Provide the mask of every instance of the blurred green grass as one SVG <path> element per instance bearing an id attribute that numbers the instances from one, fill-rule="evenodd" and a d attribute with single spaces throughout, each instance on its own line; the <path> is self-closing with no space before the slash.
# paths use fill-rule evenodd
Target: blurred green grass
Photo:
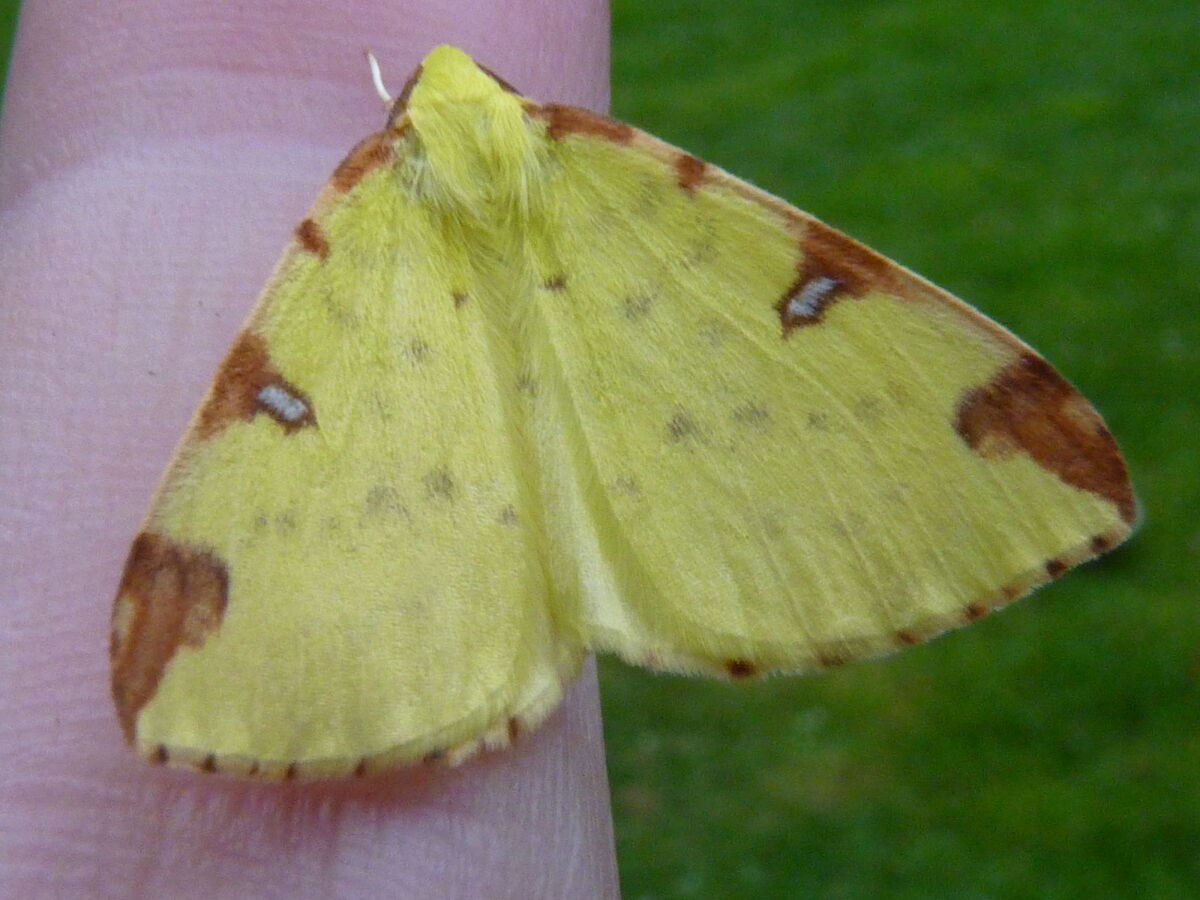
<path id="1" fill-rule="evenodd" d="M 894 658 L 856 664 L 817 678 L 734 685 L 649 675 L 606 659 L 602 665 L 605 720 L 623 890 L 628 900 L 742 897 L 904 898 L 1195 897 L 1200 880 L 1200 613 L 1195 582 L 1200 552 L 1200 401 L 1200 18 L 1191 2 L 993 2 L 988 4 L 784 2 L 650 4 L 614 0 L 614 113 L 785 197 L 956 292 L 1039 348 L 1098 405 L 1123 446 L 1145 508 L 1146 524 L 1131 544 L 996 617 Z M 0 40 L 6 48 L 17 3 L 0 0 Z"/>
<path id="2" fill-rule="evenodd" d="M 3 80 L 7 74 L 9 57 L 20 5 L 19 0 L 0 0 L 0 89 L 3 85 Z"/>

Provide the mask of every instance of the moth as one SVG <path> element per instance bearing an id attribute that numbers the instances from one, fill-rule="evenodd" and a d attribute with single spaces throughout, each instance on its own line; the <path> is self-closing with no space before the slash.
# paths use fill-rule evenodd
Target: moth
<path id="1" fill-rule="evenodd" d="M 113 698 L 124 735 L 146 759 L 245 776 L 296 779 L 370 774 L 421 761 L 456 762 L 535 727 L 555 708 L 588 652 L 607 651 L 649 668 L 743 680 L 772 671 L 807 672 L 898 649 L 973 620 L 1125 540 L 1138 510 L 1119 448 L 1093 407 L 1032 348 L 943 290 L 796 208 L 630 126 L 585 110 L 526 99 L 459 49 L 433 49 L 395 102 L 383 130 L 361 141 L 338 166 L 296 232 L 185 433 L 131 549 L 114 606 L 111 640 Z"/>

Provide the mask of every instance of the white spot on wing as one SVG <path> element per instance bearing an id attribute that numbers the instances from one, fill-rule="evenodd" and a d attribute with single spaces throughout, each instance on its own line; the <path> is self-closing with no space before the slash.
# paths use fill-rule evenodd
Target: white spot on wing
<path id="1" fill-rule="evenodd" d="M 798 318 L 811 318 L 816 316 L 821 309 L 821 305 L 838 286 L 838 280 L 826 276 L 821 276 L 806 283 L 801 290 L 789 299 L 785 311 L 786 317 L 790 320 Z"/>
<path id="2" fill-rule="evenodd" d="M 274 384 L 262 387 L 257 395 L 257 401 L 275 414 L 279 419 L 291 423 L 298 422 L 305 418 L 309 411 L 307 405 L 303 400 L 279 386 Z"/>

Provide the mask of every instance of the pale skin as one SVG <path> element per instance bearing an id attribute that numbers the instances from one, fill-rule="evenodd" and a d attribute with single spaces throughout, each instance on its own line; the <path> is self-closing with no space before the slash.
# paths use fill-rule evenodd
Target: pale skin
<path id="1" fill-rule="evenodd" d="M 138 760 L 122 741 L 109 700 L 106 645 L 112 589 L 155 482 L 213 371 L 297 221 L 343 154 L 386 118 L 361 51 L 372 48 L 394 95 L 422 56 L 437 42 L 457 43 L 529 96 L 602 110 L 607 106 L 607 9 L 602 0 L 477 2 L 189 3 L 184 0 L 134 0 L 117 5 L 83 0 L 26 0 L 0 124 L 0 342 L 0 536 L 5 624 L 0 635 L 0 896 L 615 897 L 616 880 L 595 671 L 590 664 L 548 723 L 507 751 L 486 755 L 457 769 L 416 769 L 381 780 L 322 785 L 262 785 L 155 768 Z"/>

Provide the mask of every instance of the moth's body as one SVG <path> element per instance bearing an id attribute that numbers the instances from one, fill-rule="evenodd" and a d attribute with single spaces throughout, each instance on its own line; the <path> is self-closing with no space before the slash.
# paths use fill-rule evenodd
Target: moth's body
<path id="1" fill-rule="evenodd" d="M 371 772 L 427 758 L 456 760 L 538 724 L 554 707 L 588 651 L 609 650 L 648 666 L 740 678 L 771 670 L 805 671 L 897 648 L 972 619 L 1125 538 L 1136 512 L 1118 449 L 1092 408 L 1033 350 L 942 291 L 790 206 L 630 127 L 572 108 L 539 105 L 518 96 L 457 50 L 431 52 L 381 131 L 351 151 L 302 223 L 183 441 L 132 551 L 113 617 L 114 694 L 125 733 L 150 758 L 242 774 L 305 777 Z"/>

